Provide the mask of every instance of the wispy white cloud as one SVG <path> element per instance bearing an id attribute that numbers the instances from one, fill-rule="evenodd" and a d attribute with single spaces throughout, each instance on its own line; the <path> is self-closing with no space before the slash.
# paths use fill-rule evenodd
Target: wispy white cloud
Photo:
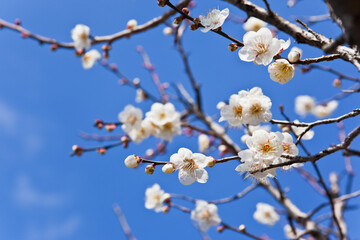
<path id="1" fill-rule="evenodd" d="M 17 204 L 23 207 L 56 207 L 64 203 L 64 198 L 61 194 L 53 193 L 42 192 L 36 189 L 32 184 L 30 178 L 24 175 L 19 175 L 16 180 L 13 194 L 14 200 Z"/>
<path id="2" fill-rule="evenodd" d="M 67 239 L 75 233 L 79 228 L 81 224 L 81 219 L 79 216 L 75 215 L 70 217 L 63 222 L 58 223 L 54 224 L 54 223 L 40 228 L 36 228 L 34 227 L 30 228 L 26 235 L 26 239 L 29 240 L 54 240 Z"/>
<path id="3" fill-rule="evenodd" d="M 2 101 L 0 101 L 0 129 L 5 132 L 5 133 L 10 134 L 14 133 L 16 131 L 16 127 L 18 119 L 18 113 L 11 107 Z"/>

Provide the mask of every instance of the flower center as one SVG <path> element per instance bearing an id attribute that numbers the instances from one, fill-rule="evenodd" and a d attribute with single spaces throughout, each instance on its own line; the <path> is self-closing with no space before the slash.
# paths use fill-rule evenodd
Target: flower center
<path id="1" fill-rule="evenodd" d="M 173 124 L 170 122 L 166 122 L 168 123 L 164 124 L 163 128 L 168 131 L 169 131 L 173 128 Z"/>
<path id="2" fill-rule="evenodd" d="M 211 217 L 211 212 L 210 214 L 209 209 L 208 211 L 207 209 L 203 211 L 201 215 L 201 219 L 205 220 L 209 220 Z"/>
<path id="3" fill-rule="evenodd" d="M 263 43 L 258 43 L 256 46 L 257 50 L 256 50 L 258 54 L 262 54 L 268 51 L 268 45 Z"/>
<path id="4" fill-rule="evenodd" d="M 283 144 L 283 150 L 284 152 L 288 152 L 289 150 L 289 145 L 287 144 Z"/>
<path id="5" fill-rule="evenodd" d="M 163 111 L 159 116 L 160 120 L 164 119 L 166 116 L 166 115 Z"/>
<path id="6" fill-rule="evenodd" d="M 242 116 L 242 108 L 243 110 L 242 106 L 238 105 L 240 106 L 235 106 L 233 109 L 235 116 L 240 117 Z"/>
<path id="7" fill-rule="evenodd" d="M 86 41 L 88 38 L 88 34 L 85 32 L 84 32 L 80 34 L 79 38 L 84 41 Z"/>
<path id="8" fill-rule="evenodd" d="M 263 152 L 269 152 L 271 149 L 271 147 L 269 143 L 265 143 L 267 144 L 264 144 L 262 148 Z"/>
<path id="9" fill-rule="evenodd" d="M 185 163 L 183 168 L 187 170 L 193 170 L 198 168 L 198 166 L 193 159 L 185 159 L 184 161 Z"/>
<path id="10" fill-rule="evenodd" d="M 260 114 L 263 110 L 262 106 L 258 103 L 254 104 L 251 106 L 251 113 L 255 115 Z"/>
<path id="11" fill-rule="evenodd" d="M 271 213 L 268 211 L 267 210 L 264 214 L 265 218 L 271 218 Z"/>
<path id="12" fill-rule="evenodd" d="M 134 115 L 132 114 L 128 116 L 128 119 L 127 119 L 130 124 L 133 125 L 136 123 L 137 119 L 138 118 Z"/>

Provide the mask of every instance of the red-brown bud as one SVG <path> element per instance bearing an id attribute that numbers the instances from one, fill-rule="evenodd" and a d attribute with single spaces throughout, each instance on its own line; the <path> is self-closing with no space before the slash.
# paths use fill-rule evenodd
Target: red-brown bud
<path id="1" fill-rule="evenodd" d="M 158 0 L 157 3 L 160 7 L 162 7 L 166 6 L 166 5 L 168 1 L 169 0 Z"/>
<path id="2" fill-rule="evenodd" d="M 100 154 L 103 155 L 106 153 L 106 150 L 107 152 L 106 148 L 99 148 L 95 150 Z"/>
<path id="3" fill-rule="evenodd" d="M 189 15 L 189 9 L 187 8 L 183 8 L 182 11 L 184 13 L 187 15 Z"/>
<path id="4" fill-rule="evenodd" d="M 95 122 L 94 126 L 98 128 L 98 129 L 102 129 L 104 125 L 104 122 L 102 120 L 98 119 L 96 119 Z"/>
<path id="5" fill-rule="evenodd" d="M 14 24 L 20 26 L 21 24 L 21 20 L 19 19 L 15 19 L 14 23 L 16 23 Z"/>
<path id="6" fill-rule="evenodd" d="M 106 124 L 105 127 L 108 132 L 112 132 L 116 127 L 116 124 L 110 123 L 112 124 Z"/>
<path id="7" fill-rule="evenodd" d="M 191 30 L 193 31 L 198 29 L 199 27 L 199 25 L 195 24 L 191 24 L 190 27 Z"/>
<path id="8" fill-rule="evenodd" d="M 217 232 L 222 233 L 224 231 L 225 227 L 223 226 L 218 226 L 217 228 Z"/>
<path id="9" fill-rule="evenodd" d="M 83 148 L 78 146 L 79 145 L 73 145 L 72 149 L 74 154 L 78 156 L 81 156 L 84 151 L 84 149 Z"/>
<path id="10" fill-rule="evenodd" d="M 340 78 L 336 78 L 335 80 L 334 78 L 333 85 L 335 87 L 340 88 L 342 86 L 341 79 Z"/>
<path id="11" fill-rule="evenodd" d="M 230 45 L 229 43 L 228 49 L 232 52 L 236 51 L 238 48 L 238 47 L 235 43 L 231 43 Z"/>
<path id="12" fill-rule="evenodd" d="M 174 19 L 174 24 L 178 24 L 177 25 L 181 24 L 184 19 L 184 17 L 183 16 L 179 16 Z"/>
<path id="13" fill-rule="evenodd" d="M 56 51 L 57 50 L 59 46 L 56 44 L 51 44 L 50 48 L 52 52 L 53 51 Z"/>

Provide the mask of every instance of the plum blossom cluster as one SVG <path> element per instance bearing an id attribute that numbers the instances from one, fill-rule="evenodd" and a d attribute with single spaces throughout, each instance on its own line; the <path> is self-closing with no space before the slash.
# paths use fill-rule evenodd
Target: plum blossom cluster
<path id="1" fill-rule="evenodd" d="M 74 42 L 75 49 L 81 53 L 90 48 L 91 44 L 90 35 L 90 28 L 87 26 L 82 24 L 77 24 L 72 30 L 71 32 L 71 36 Z M 92 49 L 82 55 L 82 65 L 84 69 L 88 69 L 92 67 L 96 62 L 98 60 L 102 57 L 98 50 L 94 49 Z"/>
<path id="2" fill-rule="evenodd" d="M 122 112 L 119 113 L 118 117 L 123 129 L 131 139 L 133 141 L 137 143 L 142 141 L 152 135 L 166 140 L 171 141 L 175 135 L 179 135 L 181 132 L 180 113 L 176 111 L 175 106 L 171 103 L 155 103 L 151 106 L 151 110 L 144 115 L 146 116 L 143 120 L 143 114 L 142 110 L 131 105 L 127 105 Z"/>
<path id="3" fill-rule="evenodd" d="M 191 211 L 191 219 L 196 222 L 198 226 L 201 231 L 206 232 L 211 226 L 215 226 L 221 223 L 221 220 L 218 214 L 218 209 L 216 205 L 207 202 L 203 200 L 197 200 L 195 209 Z M 171 195 L 162 190 L 158 184 L 154 184 L 153 186 L 146 189 L 145 194 L 145 209 L 152 209 L 156 212 L 162 212 L 166 213 L 169 209 L 171 200 Z"/>
<path id="4" fill-rule="evenodd" d="M 239 127 L 243 124 L 258 125 L 262 122 L 267 123 L 272 119 L 272 114 L 270 110 L 272 103 L 269 97 L 265 96 L 262 91 L 262 89 L 258 87 L 254 87 L 249 91 L 244 90 L 240 91 L 236 94 L 231 95 L 228 105 L 223 106 L 220 113 L 221 117 L 219 121 L 227 121 L 231 126 L 235 127 Z"/>
<path id="5" fill-rule="evenodd" d="M 246 174 L 245 178 L 252 177 L 258 181 L 266 183 L 268 182 L 268 177 L 272 178 L 276 176 L 276 167 L 265 171 L 261 170 L 274 164 L 282 163 L 289 160 L 281 155 L 283 154 L 291 156 L 296 156 L 299 152 L 297 146 L 293 142 L 292 136 L 288 133 L 274 132 L 268 132 L 262 129 L 253 131 L 253 134 L 246 139 L 246 145 L 250 148 L 239 152 L 238 155 L 241 159 L 241 164 L 237 166 L 235 170 Z M 287 170 L 293 167 L 299 167 L 299 164 L 293 164 L 282 168 L 282 169 Z"/>
<path id="6" fill-rule="evenodd" d="M 307 95 L 301 95 L 295 98 L 295 112 L 300 115 L 304 117 L 308 115 L 308 114 L 312 114 L 319 118 L 323 118 L 328 116 L 330 115 L 335 111 L 338 106 L 338 101 L 334 100 L 329 101 L 322 104 L 316 104 L 316 100 L 312 97 Z"/>
<path id="7" fill-rule="evenodd" d="M 293 48 L 289 55 L 291 60 L 287 60 L 282 58 L 276 60 L 271 64 L 273 58 L 285 50 L 290 46 L 290 38 L 286 42 L 281 39 L 274 38 L 272 33 L 261 20 L 254 18 L 249 18 L 247 22 L 244 24 L 244 28 L 248 31 L 243 37 L 244 47 L 239 50 L 239 56 L 241 60 L 248 62 L 253 62 L 258 65 L 262 65 L 267 66 L 269 63 L 268 71 L 272 80 L 281 84 L 284 84 L 290 81 L 295 75 L 295 67 L 288 61 L 295 62 L 300 59 L 301 53 Z"/>

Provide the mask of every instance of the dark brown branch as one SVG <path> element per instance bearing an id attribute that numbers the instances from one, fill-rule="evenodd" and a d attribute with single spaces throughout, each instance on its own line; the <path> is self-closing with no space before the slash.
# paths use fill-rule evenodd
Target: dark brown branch
<path id="1" fill-rule="evenodd" d="M 288 21 L 280 16 L 274 12 L 271 14 L 266 10 L 254 4 L 248 0 L 225 0 L 235 6 L 241 9 L 246 12 L 249 16 L 253 16 L 258 18 L 271 24 L 280 30 L 288 34 L 294 38 L 297 42 L 301 43 L 305 43 L 312 46 L 316 47 L 321 49 L 333 41 L 322 35 L 318 34 L 315 36 L 311 33 L 304 30 L 300 27 Z M 336 54 L 340 54 L 342 59 L 346 61 L 351 62 L 359 71 L 360 69 L 359 55 L 355 50 L 348 47 L 343 46 L 339 46 L 331 53 Z"/>
<path id="2" fill-rule="evenodd" d="M 245 45 L 240 41 L 232 37 L 221 30 L 217 29 L 218 30 L 211 30 L 211 31 L 216 33 L 224 37 L 237 44 L 237 46 L 239 46 L 241 47 Z M 181 11 L 179 7 L 175 6 L 169 1 L 167 1 L 166 4 L 167 5 L 171 8 L 179 13 L 185 18 L 193 22 L 194 22 L 194 18 L 186 14 L 182 11 Z M 200 22 L 200 27 L 203 27 Z"/>
<path id="3" fill-rule="evenodd" d="M 165 22 L 169 18 L 176 13 L 174 10 L 171 10 L 166 12 L 161 16 L 155 18 L 147 22 L 132 29 L 127 29 L 111 35 L 99 36 L 93 37 L 91 44 L 93 45 L 101 43 L 108 43 L 110 44 L 115 41 L 122 38 L 127 38 L 135 34 L 140 33 L 155 27 Z M 75 48 L 73 43 L 68 43 L 60 42 L 54 39 L 35 34 L 28 30 L 22 27 L 8 22 L 0 18 L 0 26 L 14 30 L 21 33 L 25 33 L 26 37 L 31 38 L 36 40 L 40 43 L 54 44 L 61 48 L 66 48 L 71 49 Z M 180 9 L 187 6 L 191 0 L 182 0 L 176 5 Z"/>
<path id="4" fill-rule="evenodd" d="M 306 65 L 314 63 L 317 63 L 326 61 L 330 61 L 341 58 L 341 55 L 339 54 L 330 54 L 332 55 L 327 55 L 316 58 L 309 58 L 300 60 L 296 62 L 293 62 L 293 64 L 297 64 Z"/>

